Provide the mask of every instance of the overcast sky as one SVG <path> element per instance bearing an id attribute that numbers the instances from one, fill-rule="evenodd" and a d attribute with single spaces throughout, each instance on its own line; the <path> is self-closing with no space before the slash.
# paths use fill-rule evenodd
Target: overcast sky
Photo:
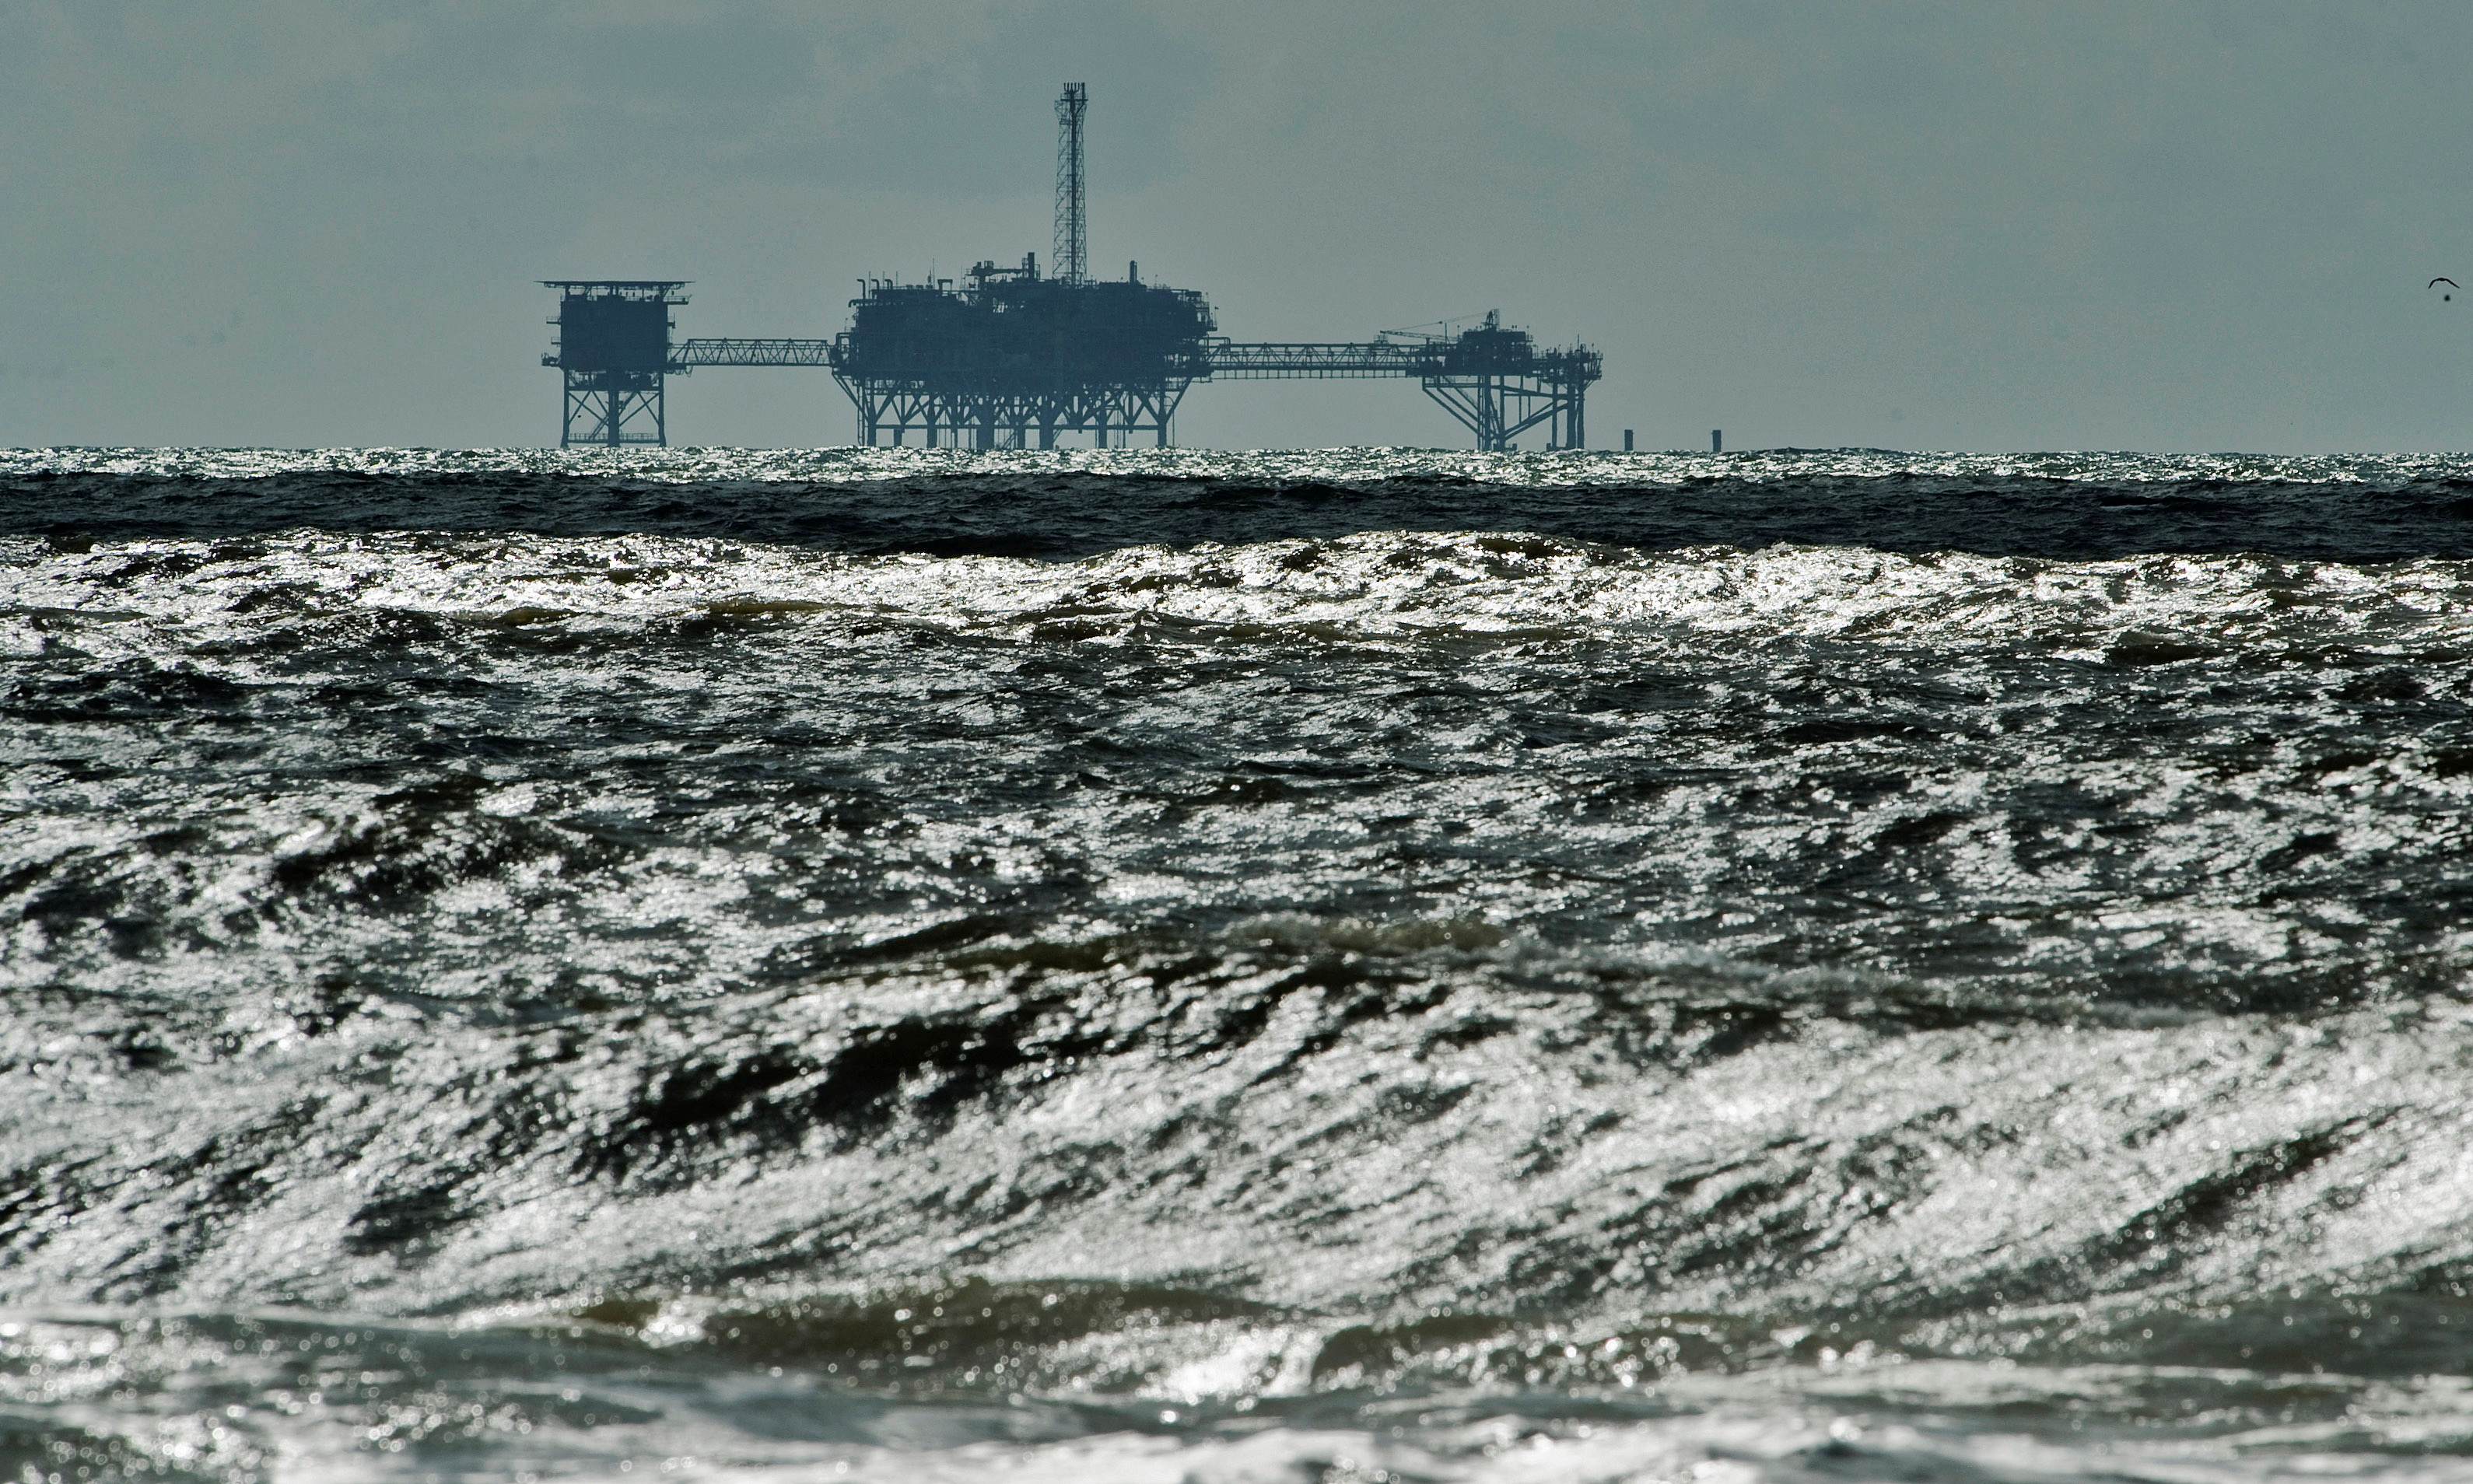
<path id="1" fill-rule="evenodd" d="M 2423 283 L 2439 273 L 2473 282 L 2473 5 L 2435 3 L 2001 3 L 1248 0 L 1233 3 L 689 3 L 0 0 L 1 443 L 540 445 L 558 433 L 546 276 L 692 278 L 679 335 L 832 334 L 861 275 L 920 276 L 1049 249 L 1056 90 L 1089 83 L 1092 269 L 1202 290 L 1236 339 L 1339 339 L 1493 308 L 1552 344 L 1583 339 L 1606 356 L 1588 412 L 1592 442 L 1741 446 L 2324 451 L 2473 448 L 2473 295 L 2443 303 Z M 1410 382 L 1197 385 L 1178 421 L 1180 443 L 1231 446 L 1466 441 Z M 673 443 L 813 444 L 850 442 L 852 410 L 823 371 L 709 369 L 671 384 Z"/>

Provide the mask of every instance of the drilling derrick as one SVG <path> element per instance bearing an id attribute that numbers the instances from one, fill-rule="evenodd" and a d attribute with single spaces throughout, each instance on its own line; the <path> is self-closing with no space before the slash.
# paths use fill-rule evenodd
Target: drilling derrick
<path id="1" fill-rule="evenodd" d="M 1053 264 L 1057 276 L 1072 285 L 1087 281 L 1087 255 L 1083 127 L 1087 105 L 1087 84 L 1068 84 L 1056 103 L 1059 133 L 1053 251 Z"/>
<path id="2" fill-rule="evenodd" d="M 1088 89 L 1070 83 L 1055 104 L 1059 125 L 1054 248 L 1049 275 L 1043 275 L 1034 252 L 1015 268 L 980 261 L 957 290 L 949 278 L 916 284 L 863 279 L 849 328 L 832 342 L 828 364 L 857 409 L 860 441 L 904 443 L 915 428 L 925 445 L 1054 446 L 1058 432 L 1089 432 L 1097 447 L 1145 434 L 1166 446 L 1175 409 L 1192 380 L 1208 373 L 1207 342 L 1216 325 L 1200 294 L 1142 282 L 1134 264 L 1123 280 L 1092 281 L 1088 275 L 1083 139 Z"/>

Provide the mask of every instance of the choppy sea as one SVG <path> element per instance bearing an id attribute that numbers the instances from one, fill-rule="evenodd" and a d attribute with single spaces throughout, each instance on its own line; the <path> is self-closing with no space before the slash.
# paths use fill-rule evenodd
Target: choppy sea
<path id="1" fill-rule="evenodd" d="M 2473 1479 L 2473 459 L 1772 454 L 502 452 L 0 451 L 0 1479 L 1350 1481 Z"/>

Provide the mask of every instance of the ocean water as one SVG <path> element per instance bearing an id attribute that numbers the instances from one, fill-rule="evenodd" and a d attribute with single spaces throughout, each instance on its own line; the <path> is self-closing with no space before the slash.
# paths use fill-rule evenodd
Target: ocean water
<path id="1" fill-rule="evenodd" d="M 2473 459 L 1734 454 L 741 452 L 55 450 L 0 457 L 0 1478 L 1513 1481 L 2473 1479 Z"/>

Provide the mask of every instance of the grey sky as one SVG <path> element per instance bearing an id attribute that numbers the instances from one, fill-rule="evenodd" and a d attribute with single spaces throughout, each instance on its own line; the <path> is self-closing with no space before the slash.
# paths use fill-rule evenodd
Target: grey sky
<path id="1" fill-rule="evenodd" d="M 2473 295 L 2443 304 L 2421 287 L 2436 273 L 2473 281 L 2473 8 L 2458 3 L 1017 3 L 793 4 L 0 0 L 1 443 L 541 444 L 557 436 L 546 276 L 693 278 L 680 334 L 831 334 L 860 275 L 918 275 L 1048 249 L 1056 87 L 1091 84 L 1092 267 L 1203 290 L 1237 339 L 1342 338 L 1493 307 L 1553 343 L 1584 338 L 1607 357 L 1589 413 L 1593 443 L 1688 447 L 1723 425 L 1731 445 L 2334 450 L 2472 447 Z M 1464 442 L 1410 383 L 1199 385 L 1179 419 L 1180 443 L 1227 445 Z M 850 408 L 823 371 L 708 370 L 672 385 L 673 443 L 847 443 Z"/>

